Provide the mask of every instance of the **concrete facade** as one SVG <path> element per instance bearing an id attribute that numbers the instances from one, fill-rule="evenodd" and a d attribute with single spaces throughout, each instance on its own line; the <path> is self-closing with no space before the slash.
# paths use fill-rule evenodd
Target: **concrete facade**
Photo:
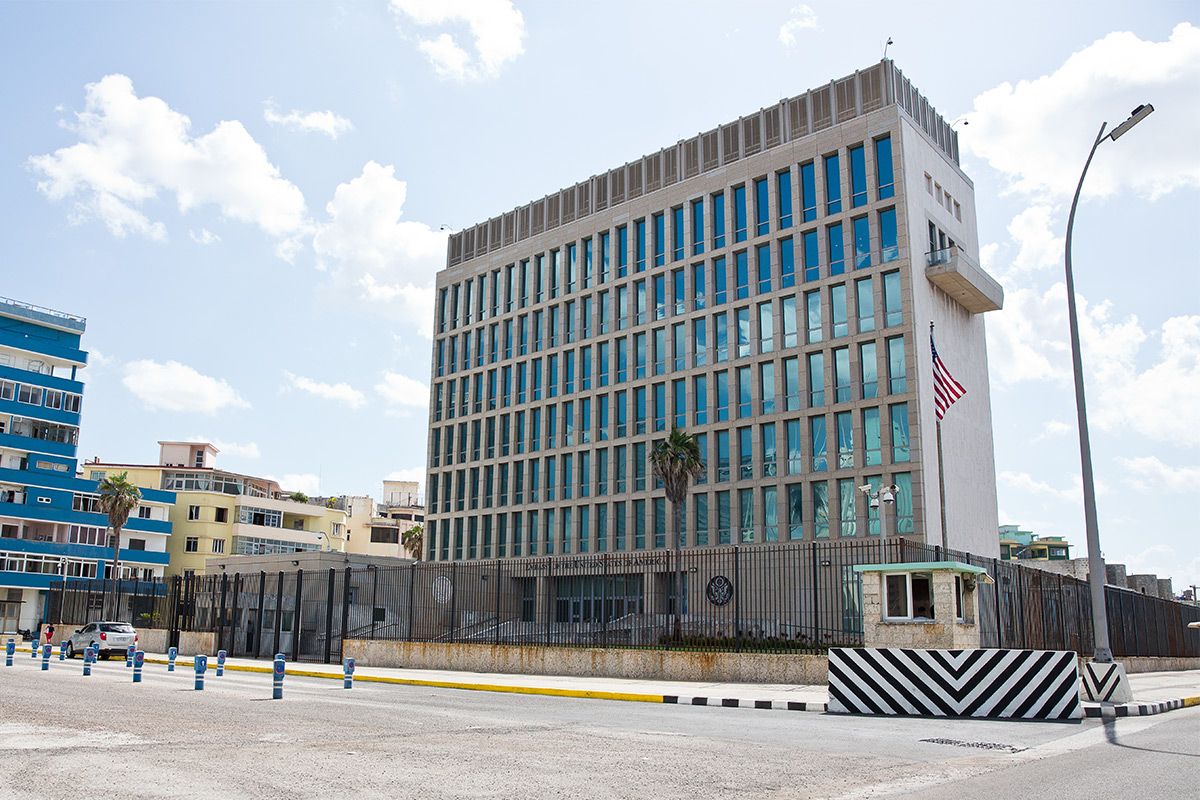
<path id="1" fill-rule="evenodd" d="M 818 684 L 826 682 L 827 656 L 810 654 L 721 653 L 609 648 L 541 647 L 537 646 L 393 641 L 351 639 L 344 642 L 344 654 L 363 666 L 537 675 L 556 675 L 682 681 L 787 684 Z"/>
<path id="2" fill-rule="evenodd" d="M 995 282 L 978 268 L 973 185 L 958 166 L 955 135 L 888 60 L 879 65 L 768 109 L 452 236 L 446 269 L 438 274 L 431 387 L 426 557 L 438 561 L 667 548 L 674 514 L 649 475 L 648 449 L 674 424 L 700 436 L 708 471 L 687 509 L 687 546 L 860 537 L 896 532 L 932 544 L 943 544 L 928 325 L 935 323 L 940 355 L 968 391 L 942 422 L 949 547 L 998 557 L 995 477 L 983 312 L 1003 298 Z M 857 486 L 899 484 L 898 503 L 873 510 Z M 722 241 L 716 241 L 714 197 L 724 202 Z M 948 271 L 959 281 L 955 296 L 940 288 Z M 744 235 L 737 210 L 738 192 L 745 191 Z M 879 164 L 881 141 L 890 147 L 890 163 Z"/>

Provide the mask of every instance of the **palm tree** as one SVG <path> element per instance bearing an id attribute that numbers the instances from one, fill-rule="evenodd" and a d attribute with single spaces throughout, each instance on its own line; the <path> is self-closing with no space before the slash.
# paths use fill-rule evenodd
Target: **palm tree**
<path id="1" fill-rule="evenodd" d="M 664 484 L 667 498 L 672 505 L 674 519 L 676 560 L 677 567 L 674 578 L 674 636 L 677 640 L 681 634 L 681 620 L 683 572 L 681 553 L 682 537 L 682 514 L 692 481 L 705 472 L 696 437 L 674 426 L 668 437 L 655 444 L 650 455 L 653 475 Z"/>
<path id="2" fill-rule="evenodd" d="M 415 554 L 415 558 L 419 560 L 421 556 L 423 543 L 423 525 L 417 524 L 402 533 L 401 537 L 401 541 L 404 547 L 411 553 Z"/>
<path id="3" fill-rule="evenodd" d="M 113 556 L 110 570 L 113 588 L 113 613 L 114 617 L 118 614 L 116 588 L 119 578 L 118 567 L 120 552 L 120 538 L 122 529 L 141 500 L 141 493 L 137 486 L 129 482 L 127 471 L 99 480 L 97 488 L 99 496 L 98 505 L 101 512 L 107 514 L 109 527 L 113 530 Z"/>

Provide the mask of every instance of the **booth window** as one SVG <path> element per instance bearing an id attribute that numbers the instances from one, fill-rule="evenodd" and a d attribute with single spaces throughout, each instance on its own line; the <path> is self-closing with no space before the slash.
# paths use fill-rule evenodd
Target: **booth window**
<path id="1" fill-rule="evenodd" d="M 900 573 L 887 575 L 885 579 L 886 594 L 885 603 L 887 619 L 899 620 L 910 619 L 926 620 L 934 618 L 934 608 L 932 590 L 932 576 L 927 573 Z"/>

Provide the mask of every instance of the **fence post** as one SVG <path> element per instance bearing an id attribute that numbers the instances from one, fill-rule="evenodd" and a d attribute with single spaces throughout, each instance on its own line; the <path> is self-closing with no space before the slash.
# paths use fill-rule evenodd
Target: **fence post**
<path id="1" fill-rule="evenodd" d="M 812 585 L 812 598 L 813 628 L 812 641 L 814 645 L 819 643 L 821 628 L 820 624 L 819 579 L 818 544 L 815 540 L 810 543 L 810 553 Z"/>
<path id="2" fill-rule="evenodd" d="M 298 569 L 296 573 L 292 631 L 292 661 L 299 662 L 299 648 L 303 605 L 303 569 Z"/>
<path id="3" fill-rule="evenodd" d="M 416 561 L 410 565 L 410 579 L 408 609 L 408 625 L 406 635 L 406 640 L 410 642 L 413 641 L 413 629 L 414 609 L 415 593 Z"/>
<path id="4" fill-rule="evenodd" d="M 376 633 L 375 609 L 377 606 L 378 570 L 378 565 L 370 565 L 373 579 L 372 584 L 371 613 L 371 627 L 370 638 L 374 640 Z"/>
<path id="5" fill-rule="evenodd" d="M 551 582 L 553 559 L 548 556 L 546 560 L 547 564 L 546 575 L 546 590 L 547 601 L 545 631 L 545 644 L 549 646 L 551 639 L 551 633 L 553 605 Z M 536 604 L 536 583 L 535 585 L 535 606 Z"/>
<path id="6" fill-rule="evenodd" d="M 230 641 L 228 649 L 236 655 L 237 653 L 237 641 L 239 610 L 239 604 L 241 581 L 241 573 L 234 573 L 233 580 L 232 603 L 232 609 L 230 617 Z"/>
<path id="7" fill-rule="evenodd" d="M 228 585 L 228 574 L 223 572 L 221 576 L 220 614 L 218 623 L 217 640 L 218 649 L 222 649 L 226 647 L 225 635 L 226 623 L 226 608 Z"/>
<path id="8" fill-rule="evenodd" d="M 451 583 L 450 602 L 450 635 L 449 642 L 455 643 L 457 624 L 457 598 L 459 588 L 456 581 L 457 575 L 457 561 L 452 561 L 450 565 L 451 571 L 450 585 Z"/>
<path id="9" fill-rule="evenodd" d="M 344 652 L 344 642 L 348 634 L 349 619 L 351 599 L 350 585 L 352 573 L 350 566 L 346 566 L 344 571 L 342 608 L 338 654 L 340 660 Z"/>
<path id="10" fill-rule="evenodd" d="M 1002 584 L 998 566 L 998 560 L 993 557 L 992 562 L 993 569 L 992 573 L 994 580 L 994 613 L 996 622 L 997 638 L 997 648 L 1004 648 L 1004 640 L 1001 622 L 1001 588 Z"/>
<path id="11" fill-rule="evenodd" d="M 733 582 L 734 586 L 733 599 L 732 597 L 734 616 L 734 638 L 735 652 L 741 652 L 741 630 L 740 607 L 741 582 L 740 579 L 740 546 L 735 544 L 733 547 L 733 567 L 734 577 Z"/>
<path id="12" fill-rule="evenodd" d="M 606 552 L 602 554 L 603 573 L 601 602 L 602 636 L 601 642 L 603 646 L 608 646 L 608 624 L 611 613 L 609 608 L 610 602 L 608 598 L 609 578 L 609 554 Z"/>
<path id="13" fill-rule="evenodd" d="M 500 642 L 500 613 L 501 591 L 501 585 L 502 563 L 500 559 L 496 559 L 495 590 L 495 632 L 494 641 L 497 646 Z"/>
<path id="14" fill-rule="evenodd" d="M 265 581 L 266 575 L 265 571 L 260 570 L 257 613 L 256 632 L 252 657 L 257 658 L 261 650 L 261 645 L 263 637 L 262 632 L 265 610 Z"/>
<path id="15" fill-rule="evenodd" d="M 281 569 L 277 574 L 276 600 L 274 612 L 274 648 L 277 653 L 281 652 L 282 609 L 284 578 L 284 574 Z"/>
<path id="16" fill-rule="evenodd" d="M 334 587 L 335 577 L 335 569 L 331 567 L 328 571 L 326 609 L 324 663 L 331 663 L 331 648 L 333 617 Z"/>

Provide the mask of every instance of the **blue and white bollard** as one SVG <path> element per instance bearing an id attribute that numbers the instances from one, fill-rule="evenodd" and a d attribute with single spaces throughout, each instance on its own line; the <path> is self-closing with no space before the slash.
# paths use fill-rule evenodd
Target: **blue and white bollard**
<path id="1" fill-rule="evenodd" d="M 15 650 L 15 641 L 13 638 L 9 638 L 6 643 L 5 650 L 5 667 L 12 667 L 13 665 Z"/>
<path id="2" fill-rule="evenodd" d="M 130 644 L 127 649 L 126 658 L 126 668 L 132 667 L 133 663 L 134 656 L 136 651 L 136 645 Z"/>
<path id="3" fill-rule="evenodd" d="M 178 649 L 173 646 L 168 649 L 168 664 L 167 666 L 168 672 L 175 672 L 175 664 L 178 653 Z"/>
<path id="4" fill-rule="evenodd" d="M 225 650 L 219 650 L 217 656 L 217 660 L 216 677 L 222 677 L 223 675 L 227 654 Z"/>
<path id="5" fill-rule="evenodd" d="M 285 674 L 285 656 L 281 653 L 277 653 L 274 658 L 272 680 L 272 699 L 277 700 L 282 699 L 283 693 L 283 682 Z"/>
<path id="6" fill-rule="evenodd" d="M 65 656 L 67 643 L 64 639 L 64 641 L 60 642 L 59 649 L 59 661 L 65 661 Z"/>
<path id="7" fill-rule="evenodd" d="M 31 658 L 36 660 L 39 650 L 38 639 L 34 639 L 31 643 Z"/>
<path id="8" fill-rule="evenodd" d="M 48 643 L 45 643 L 42 648 L 42 658 L 41 671 L 49 671 L 49 664 L 52 651 L 52 645 Z"/>
<path id="9" fill-rule="evenodd" d="M 200 691 L 204 689 L 204 680 L 207 667 L 207 655 L 195 655 L 194 660 L 195 682 L 194 689 Z"/>
<path id="10" fill-rule="evenodd" d="M 142 674 L 145 657 L 144 651 L 139 650 L 135 652 L 134 658 L 132 679 L 134 683 L 142 682 Z"/>
<path id="11" fill-rule="evenodd" d="M 355 660 L 352 658 L 346 658 L 344 661 L 344 678 L 343 689 L 350 689 L 353 687 L 355 664 Z"/>
<path id="12" fill-rule="evenodd" d="M 85 649 L 83 655 L 83 676 L 87 677 L 92 674 L 92 664 L 95 658 L 95 653 L 92 647 L 90 646 Z"/>

